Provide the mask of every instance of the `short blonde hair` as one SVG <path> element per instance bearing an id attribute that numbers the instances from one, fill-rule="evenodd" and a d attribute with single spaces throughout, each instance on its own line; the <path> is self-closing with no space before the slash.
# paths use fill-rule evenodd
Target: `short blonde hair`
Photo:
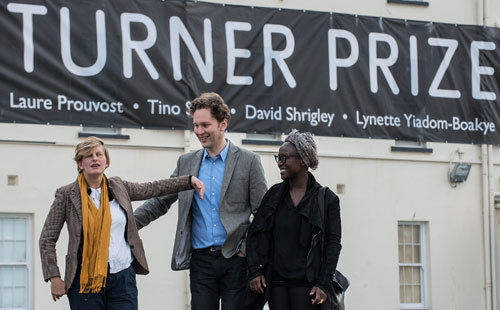
<path id="1" fill-rule="evenodd" d="M 108 167 L 110 163 L 110 158 L 109 153 L 107 148 L 102 140 L 94 136 L 91 136 L 84 139 L 84 141 L 78 144 L 75 149 L 75 154 L 74 159 L 77 164 L 77 169 L 80 174 L 83 171 L 78 167 L 78 163 L 80 163 L 84 157 L 90 155 L 95 147 L 102 146 L 103 148 L 107 163 Z"/>

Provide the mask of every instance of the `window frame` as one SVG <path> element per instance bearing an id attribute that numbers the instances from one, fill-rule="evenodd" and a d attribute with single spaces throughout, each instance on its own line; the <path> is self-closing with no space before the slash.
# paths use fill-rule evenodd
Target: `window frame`
<path id="1" fill-rule="evenodd" d="M 401 300 L 401 293 L 399 293 L 399 299 L 400 309 L 408 310 L 409 309 L 428 309 L 427 282 L 427 244 L 428 242 L 426 236 L 427 226 L 425 222 L 412 221 L 398 221 L 398 279 L 400 279 L 400 267 L 411 267 L 420 266 L 420 280 L 421 303 L 403 303 Z M 399 246 L 403 244 L 399 238 L 399 228 L 401 225 L 406 226 L 419 226 L 420 250 L 420 264 L 416 264 L 402 263 L 399 260 Z M 402 281 L 398 280 L 398 286 L 399 292 L 401 289 L 401 282 Z"/>
<path id="2" fill-rule="evenodd" d="M 31 309 L 32 293 L 32 261 L 33 255 L 32 251 L 33 247 L 32 223 L 33 223 L 31 214 L 11 213 L 0 213 L 0 218 L 9 218 L 14 219 L 19 218 L 26 219 L 25 231 L 26 237 L 26 259 L 24 263 L 12 262 L 0 262 L 0 266 L 26 266 L 26 290 L 24 299 L 25 299 L 25 308 L 2 308 L 0 304 L 0 310 L 27 310 Z"/>

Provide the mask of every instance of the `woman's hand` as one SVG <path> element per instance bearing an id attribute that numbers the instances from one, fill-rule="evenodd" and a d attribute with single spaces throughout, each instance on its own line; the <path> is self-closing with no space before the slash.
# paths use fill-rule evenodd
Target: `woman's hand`
<path id="1" fill-rule="evenodd" d="M 263 294 L 266 287 L 266 281 L 264 276 L 260 276 L 256 277 L 250 281 L 250 288 L 252 292 L 259 294 Z"/>
<path id="2" fill-rule="evenodd" d="M 56 301 L 61 297 L 66 294 L 65 284 L 63 280 L 62 280 L 59 276 L 50 278 L 51 286 L 51 292 L 53 300 Z"/>
<path id="3" fill-rule="evenodd" d="M 200 199 L 204 200 L 203 199 L 204 192 L 205 190 L 205 186 L 203 182 L 196 177 L 192 175 L 191 180 L 191 186 L 199 192 Z"/>
<path id="4" fill-rule="evenodd" d="M 310 295 L 312 300 L 312 304 L 322 304 L 327 298 L 327 296 L 325 292 L 319 288 L 315 286 L 316 287 L 313 287 L 310 293 Z"/>

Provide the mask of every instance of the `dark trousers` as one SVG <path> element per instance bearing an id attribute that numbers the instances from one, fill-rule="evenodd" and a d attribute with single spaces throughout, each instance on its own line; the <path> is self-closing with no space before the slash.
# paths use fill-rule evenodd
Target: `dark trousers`
<path id="1" fill-rule="evenodd" d="M 269 306 L 270 310 L 319 310 L 322 306 L 318 304 L 312 304 L 312 300 L 310 295 L 311 287 L 296 287 L 276 286 L 278 287 L 271 286 L 271 296 L 269 302 Z"/>
<path id="2" fill-rule="evenodd" d="M 220 250 L 212 251 L 209 249 L 195 250 L 194 249 L 190 264 L 191 310 L 219 310 L 219 300 L 222 300 L 221 307 L 222 310 L 239 310 L 243 308 L 245 301 L 247 291 L 246 266 L 246 258 L 240 257 L 236 255 L 228 259 L 223 256 Z"/>
<path id="3" fill-rule="evenodd" d="M 80 270 L 77 270 L 77 274 L 70 288 L 67 293 L 71 310 L 138 310 L 138 305 L 136 279 L 136 275 L 131 265 L 130 267 L 115 274 L 107 274 L 106 285 L 99 293 L 91 293 L 83 294 L 79 293 L 80 285 Z"/>

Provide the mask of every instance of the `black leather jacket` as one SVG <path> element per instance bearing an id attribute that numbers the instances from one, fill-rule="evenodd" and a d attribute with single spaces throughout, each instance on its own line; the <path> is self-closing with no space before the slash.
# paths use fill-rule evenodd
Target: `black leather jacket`
<path id="1" fill-rule="evenodd" d="M 328 189 L 325 196 L 326 197 L 325 206 L 326 227 L 324 229 L 318 203 L 318 192 L 321 187 L 316 181 L 310 172 L 308 177 L 313 179 L 314 185 L 307 190 L 303 199 L 304 203 L 298 213 L 305 216 L 313 227 L 313 235 L 310 248 L 307 257 L 307 279 L 326 292 L 331 283 L 337 264 L 341 248 L 341 224 L 339 199 L 335 193 Z M 288 193 L 288 184 L 284 182 L 273 185 L 263 198 L 257 213 L 249 229 L 247 237 L 247 252 L 248 274 L 249 280 L 261 275 L 266 275 L 266 282 L 270 284 L 270 272 L 273 254 L 273 238 L 272 234 L 276 209 L 283 196 Z M 322 238 L 325 238 L 325 249 L 323 253 L 323 260 L 321 250 Z"/>

